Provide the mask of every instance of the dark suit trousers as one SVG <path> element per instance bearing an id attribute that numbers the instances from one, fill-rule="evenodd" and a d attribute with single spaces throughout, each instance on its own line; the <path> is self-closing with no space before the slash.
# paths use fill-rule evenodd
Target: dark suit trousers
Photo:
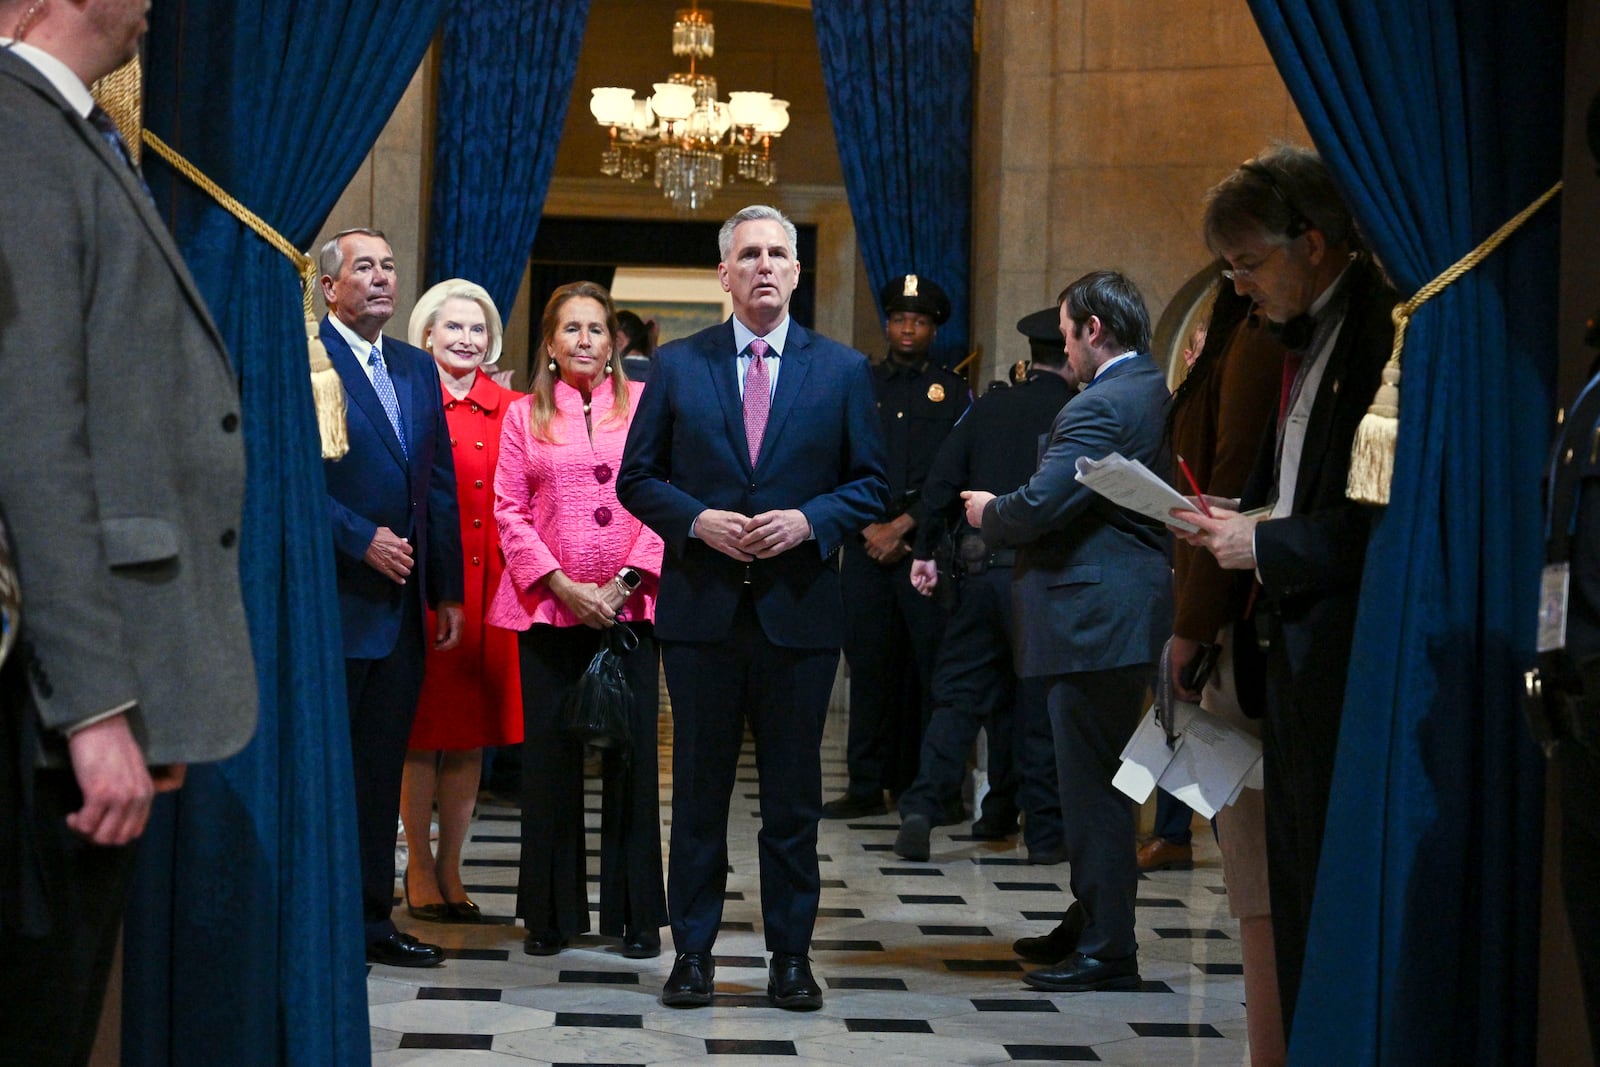
<path id="1" fill-rule="evenodd" d="M 934 598 L 924 597 L 910 585 L 910 556 L 887 568 L 868 557 L 858 538 L 852 538 L 843 547 L 840 580 L 846 611 L 845 655 L 850 668 L 850 716 L 847 740 L 848 792 L 869 797 L 885 789 L 898 794 L 914 781 L 923 731 L 931 708 L 931 685 L 944 624 L 943 610 Z"/>
<path id="2" fill-rule="evenodd" d="M 1263 732 L 1265 827 L 1272 920 L 1285 1033 L 1290 1031 L 1306 952 L 1312 906 L 1335 761 L 1344 690 L 1343 677 L 1330 679 L 1326 685 L 1293 685 L 1281 637 L 1268 648 L 1265 663 L 1266 678 Z"/>
<path id="3" fill-rule="evenodd" d="M 347 697 L 350 720 L 352 759 L 362 876 L 363 912 L 367 942 L 381 940 L 396 931 L 390 916 L 394 897 L 395 855 L 400 791 L 404 762 L 423 678 L 425 642 L 419 592 L 406 597 L 406 611 L 395 648 L 383 659 L 346 658 Z"/>
<path id="4" fill-rule="evenodd" d="M 601 632 L 584 626 L 534 625 L 518 636 L 525 729 L 522 770 L 521 847 L 516 913 L 531 933 L 555 932 L 567 938 L 590 930 L 586 859 L 584 746 L 571 740 L 561 727 L 559 710 L 564 693 L 580 678 L 600 645 Z M 599 931 L 608 936 L 665 925 L 667 910 L 663 884 L 659 813 L 658 736 L 659 690 L 656 649 L 649 623 L 630 623 L 640 643 L 624 662 L 632 695 L 633 750 L 625 773 L 619 753 L 609 750 L 603 756 L 600 831 Z"/>
<path id="5" fill-rule="evenodd" d="M 1154 674 L 1154 664 L 1052 676 L 1049 680 L 1048 706 L 1054 737 L 1065 843 L 1072 894 L 1083 907 L 1086 922 L 1076 950 L 1095 958 L 1120 959 L 1136 954 L 1134 911 L 1138 876 L 1135 840 L 1136 827 L 1133 802 L 1111 783 L 1120 763 L 1120 754 L 1143 716 L 1145 694 Z"/>
<path id="6" fill-rule="evenodd" d="M 104 847 L 88 843 L 66 827 L 65 816 L 81 807 L 82 797 L 70 770 L 40 770 L 36 776 L 32 827 L 49 901 L 51 930 L 42 937 L 28 937 L 10 932 L 0 933 L 0 1062 L 34 1065 L 71 1065 L 89 1062 L 138 846 Z"/>
<path id="7" fill-rule="evenodd" d="M 671 697 L 674 728 L 672 820 L 668 872 L 668 903 L 675 946 L 679 952 L 712 950 L 720 926 L 727 875 L 727 820 L 746 723 L 754 739 L 760 787 L 761 828 L 757 836 L 765 941 L 769 952 L 808 953 L 821 893 L 816 844 L 821 808 L 820 743 L 839 650 L 793 649 L 773 645 L 763 633 L 748 594 L 742 596 L 729 636 L 717 643 L 661 642 L 662 660 Z"/>
<path id="8" fill-rule="evenodd" d="M 968 753 L 980 728 L 989 731 L 989 793 L 984 797 L 984 811 L 1003 818 L 1021 807 L 1027 814 L 1026 839 L 1031 849 L 1057 849 L 1061 843 L 1059 798 L 1042 679 L 1016 679 L 1010 635 L 1010 567 L 1002 567 L 962 579 L 958 600 L 946 627 L 933 680 L 930 718 L 923 738 L 917 779 L 898 801 L 901 815 L 922 814 L 939 826 L 947 809 L 958 804 Z"/>

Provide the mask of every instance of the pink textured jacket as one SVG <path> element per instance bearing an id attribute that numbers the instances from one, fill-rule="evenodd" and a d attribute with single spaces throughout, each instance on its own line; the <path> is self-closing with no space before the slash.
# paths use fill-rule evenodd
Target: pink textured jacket
<path id="1" fill-rule="evenodd" d="M 644 573 L 644 580 L 618 614 L 622 619 L 652 621 L 664 548 L 662 539 L 621 507 L 614 483 L 642 383 L 629 383 L 630 407 L 628 421 L 607 421 L 614 402 L 609 381 L 592 392 L 593 445 L 585 433 L 581 394 L 558 379 L 553 393 L 558 415 L 550 420 L 555 444 L 532 438 L 528 426 L 532 396 L 523 396 L 511 403 L 504 418 L 499 461 L 494 480 L 496 518 L 506 565 L 485 620 L 493 625 L 522 631 L 537 623 L 573 627 L 581 622 L 549 589 L 544 579 L 559 567 L 572 581 L 605 584 L 626 564 Z"/>

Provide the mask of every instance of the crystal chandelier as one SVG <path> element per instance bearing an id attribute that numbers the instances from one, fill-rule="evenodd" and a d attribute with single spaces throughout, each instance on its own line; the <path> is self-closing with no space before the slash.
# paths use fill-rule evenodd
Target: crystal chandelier
<path id="1" fill-rule="evenodd" d="M 591 90 L 590 112 L 601 126 L 609 130 L 609 142 L 601 157 L 600 173 L 634 183 L 649 175 L 676 210 L 691 211 L 709 202 L 725 181 L 742 180 L 770 186 L 777 180 L 776 164 L 771 157 L 772 142 L 789 126 L 788 101 L 775 99 L 767 92 L 730 92 L 728 102 L 718 101 L 716 78 L 696 70 L 697 61 L 713 57 L 715 33 L 710 12 L 695 7 L 677 10 L 672 33 L 673 55 L 689 57 L 689 71 L 670 74 L 667 81 L 653 84 L 654 95 L 636 100 L 634 90 L 621 87 L 598 87 Z"/>

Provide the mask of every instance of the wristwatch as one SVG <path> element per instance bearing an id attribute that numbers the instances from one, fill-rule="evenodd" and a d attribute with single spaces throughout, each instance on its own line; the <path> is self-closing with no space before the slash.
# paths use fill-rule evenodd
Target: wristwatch
<path id="1" fill-rule="evenodd" d="M 642 573 L 632 566 L 626 566 L 617 573 L 616 578 L 627 590 L 636 590 L 642 581 Z"/>

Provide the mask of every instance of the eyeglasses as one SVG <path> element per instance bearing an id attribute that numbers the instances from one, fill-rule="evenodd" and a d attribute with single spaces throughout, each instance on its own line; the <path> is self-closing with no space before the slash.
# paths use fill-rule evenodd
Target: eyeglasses
<path id="1" fill-rule="evenodd" d="M 1288 246 L 1281 244 L 1276 246 L 1258 261 L 1253 264 L 1226 269 L 1220 271 L 1221 277 L 1229 281 L 1244 281 L 1250 279 L 1276 254 Z"/>

